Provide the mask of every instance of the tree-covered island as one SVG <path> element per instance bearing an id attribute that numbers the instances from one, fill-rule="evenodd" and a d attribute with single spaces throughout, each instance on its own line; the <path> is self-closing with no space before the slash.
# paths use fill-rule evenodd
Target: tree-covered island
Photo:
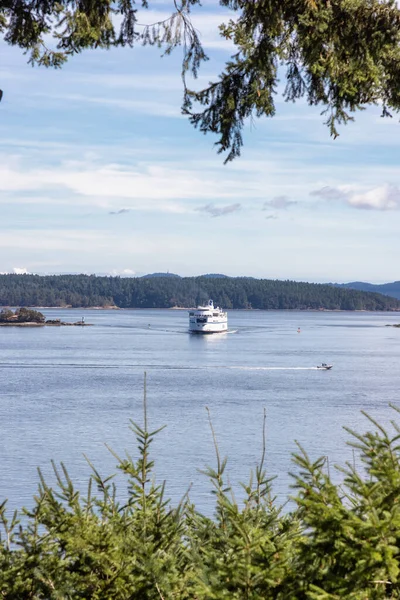
<path id="1" fill-rule="evenodd" d="M 128 278 L 112 277 L 101 277 L 93 275 L 55 275 L 49 276 L 8 274 L 0 276 L 0 306 L 41 307 L 63 307 L 86 308 L 94 307 L 145 308 L 188 308 L 207 302 L 209 298 L 225 309 L 250 309 L 273 310 L 283 309 L 306 310 L 344 310 L 395 311 L 400 310 L 400 300 L 384 295 L 322 284 L 250 278 L 246 277 L 213 277 L 207 276 L 193 277 L 165 276 Z"/>
<path id="2" fill-rule="evenodd" d="M 13 311 L 8 308 L 3 308 L 0 312 L 0 326 L 17 326 L 21 327 L 26 326 L 83 326 L 88 325 L 83 320 L 73 323 L 65 322 L 58 319 L 50 319 L 46 320 L 45 316 L 40 312 L 30 308 L 22 307 Z"/>

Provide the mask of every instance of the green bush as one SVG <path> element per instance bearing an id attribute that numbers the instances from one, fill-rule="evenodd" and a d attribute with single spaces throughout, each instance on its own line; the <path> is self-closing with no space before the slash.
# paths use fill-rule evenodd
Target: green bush
<path id="1" fill-rule="evenodd" d="M 2 533 L 0 547 L 0 596 L 9 600 L 45 599 L 192 600 L 298 600 L 358 600 L 399 598 L 400 490 L 399 445 L 400 430 L 395 424 L 396 434 L 392 437 L 377 423 L 370 419 L 373 430 L 362 435 L 352 432 L 352 445 L 359 451 L 364 469 L 362 476 L 349 464 L 343 471 L 343 484 L 333 484 L 324 458 L 312 462 L 301 448 L 294 459 L 296 465 L 294 509 L 285 515 L 271 496 L 271 483 L 264 471 L 265 442 L 260 464 L 244 489 L 246 501 L 239 507 L 224 479 L 226 460 L 221 459 L 215 439 L 217 467 L 206 471 L 215 495 L 215 511 L 213 519 L 198 512 L 187 495 L 176 508 L 164 497 L 164 485 L 157 485 L 152 478 L 153 463 L 148 454 L 157 431 L 149 433 L 145 408 L 143 428 L 132 422 L 131 428 L 138 442 L 139 459 L 116 456 L 118 469 L 125 475 L 128 488 L 127 502 L 118 501 L 113 477 L 103 478 L 93 465 L 86 496 L 82 497 L 75 488 L 64 466 L 59 469 L 53 464 L 57 482 L 56 490 L 49 487 L 40 473 L 40 484 L 33 509 L 7 519 L 5 502 L 1 506 Z"/>
<path id="2" fill-rule="evenodd" d="M 22 307 L 16 311 L 17 318 L 18 322 L 31 322 L 42 323 L 46 320 L 44 316 L 41 312 L 28 308 Z"/>

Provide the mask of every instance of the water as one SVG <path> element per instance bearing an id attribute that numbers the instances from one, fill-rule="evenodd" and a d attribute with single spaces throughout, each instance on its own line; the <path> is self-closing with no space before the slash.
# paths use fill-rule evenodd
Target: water
<path id="1" fill-rule="evenodd" d="M 152 427 L 167 426 L 153 444 L 157 479 L 167 479 L 167 493 L 176 503 L 192 483 L 191 497 L 202 511 L 212 511 L 210 487 L 198 470 L 216 462 L 205 406 L 209 406 L 221 453 L 229 456 L 228 473 L 231 484 L 245 480 L 261 455 L 263 409 L 267 414 L 267 468 L 270 475 L 277 475 L 273 489 L 280 502 L 287 497 L 290 485 L 291 453 L 296 450 L 295 440 L 302 444 L 311 456 L 328 455 L 331 463 L 352 460 L 351 450 L 344 443 L 349 438 L 342 425 L 364 431 L 367 425 L 362 409 L 385 424 L 394 416 L 387 403 L 400 403 L 400 330 L 384 326 L 400 321 L 399 315 L 382 313 L 272 312 L 229 311 L 229 325 L 234 333 L 218 336 L 192 336 L 187 334 L 187 312 L 170 310 L 113 311 L 45 309 L 46 317 L 74 321 L 84 317 L 94 327 L 32 328 L 0 328 L 0 500 L 8 496 L 10 508 L 31 505 L 38 479 L 36 469 L 38 465 L 50 479 L 50 459 L 64 461 L 74 482 L 84 490 L 90 471 L 84 453 L 105 476 L 115 472 L 115 459 L 105 447 L 105 442 L 121 455 L 125 449 L 137 456 L 134 438 L 128 427 L 130 418 L 142 422 L 143 376 L 147 371 L 149 420 Z M 321 362 L 334 363 L 331 371 L 319 371 L 314 367 Z"/>

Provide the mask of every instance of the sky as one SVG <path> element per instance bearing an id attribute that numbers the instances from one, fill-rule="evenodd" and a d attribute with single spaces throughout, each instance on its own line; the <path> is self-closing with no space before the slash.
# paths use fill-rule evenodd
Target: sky
<path id="1" fill-rule="evenodd" d="M 159 49 L 146 47 L 88 51 L 74 57 L 60 70 L 31 67 L 20 49 L 0 43 L 0 87 L 5 92 L 0 107 L 0 272 L 63 273 L 91 273 L 130 276 L 167 271 L 186 276 L 208 273 L 321 282 L 367 281 L 381 283 L 400 279 L 397 263 L 400 252 L 400 118 L 383 119 L 377 106 L 356 115 L 356 121 L 340 128 L 340 136 L 333 141 L 318 107 L 308 107 L 305 102 L 287 103 L 277 94 L 275 117 L 255 120 L 245 128 L 242 156 L 225 166 L 215 147 L 216 138 L 198 132 L 181 113 L 180 50 L 165 58 Z M 218 25 L 231 16 L 213 0 L 207 0 L 192 15 L 210 60 L 201 67 L 198 87 L 215 78 L 234 49 L 219 36 Z M 153 9 L 140 15 L 144 23 L 153 23 L 168 12 L 167 0 L 152 3 Z"/>

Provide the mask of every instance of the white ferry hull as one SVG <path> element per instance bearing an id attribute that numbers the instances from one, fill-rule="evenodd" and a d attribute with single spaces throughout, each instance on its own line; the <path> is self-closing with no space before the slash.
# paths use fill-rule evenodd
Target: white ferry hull
<path id="1" fill-rule="evenodd" d="M 209 323 L 204 325 L 200 324 L 190 324 L 189 332 L 197 334 L 206 334 L 221 333 L 226 332 L 228 328 L 226 323 Z"/>

